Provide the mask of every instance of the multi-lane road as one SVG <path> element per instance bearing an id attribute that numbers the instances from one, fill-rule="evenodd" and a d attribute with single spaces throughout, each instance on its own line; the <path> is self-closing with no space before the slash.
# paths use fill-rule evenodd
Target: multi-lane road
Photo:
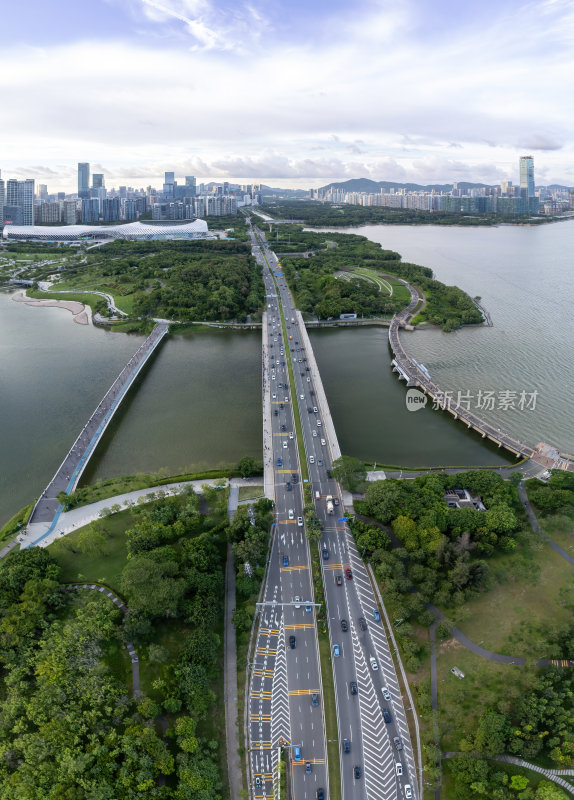
<path id="1" fill-rule="evenodd" d="M 255 655 L 251 673 L 250 710 L 251 795 L 259 800 L 274 797 L 273 775 L 281 745 L 288 753 L 291 798 L 314 800 L 322 789 L 325 799 L 329 793 L 320 669 L 312 592 L 309 545 L 304 532 L 302 491 L 294 414 L 299 414 L 313 499 L 323 529 L 320 548 L 335 687 L 342 799 L 395 800 L 418 797 L 414 760 L 402 698 L 389 647 L 369 578 L 344 519 L 338 485 L 331 477 L 331 448 L 322 420 L 315 385 L 318 378 L 307 358 L 307 337 L 276 258 L 260 232 L 252 233 L 253 253 L 263 269 L 267 295 L 268 347 L 264 356 L 264 391 L 271 394 L 272 451 L 275 476 L 276 520 Z M 287 347 L 293 364 L 294 386 L 289 381 Z M 281 310 L 286 324 L 287 337 L 282 329 Z"/>

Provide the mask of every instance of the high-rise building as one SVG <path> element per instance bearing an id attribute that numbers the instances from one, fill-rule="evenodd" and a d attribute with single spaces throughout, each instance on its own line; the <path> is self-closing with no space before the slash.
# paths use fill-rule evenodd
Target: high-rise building
<path id="1" fill-rule="evenodd" d="M 6 200 L 5 205 L 14 208 L 20 208 L 22 221 L 20 224 L 34 226 L 34 207 L 35 185 L 34 179 L 28 179 L 21 181 L 14 179 L 8 179 L 6 186 Z"/>
<path id="2" fill-rule="evenodd" d="M 66 224 L 75 224 L 77 215 L 76 212 L 76 200 L 64 200 L 62 204 L 62 221 Z"/>
<path id="3" fill-rule="evenodd" d="M 92 188 L 97 189 L 105 186 L 105 180 L 103 174 L 93 173 L 92 178 Z"/>
<path id="4" fill-rule="evenodd" d="M 532 156 L 521 156 L 519 164 L 520 176 L 520 190 L 521 196 L 530 198 L 535 196 L 534 165 L 534 161 Z"/>
<path id="5" fill-rule="evenodd" d="M 5 192 L 5 185 L 4 181 L 1 177 L 1 171 L 0 174 L 0 229 L 4 222 L 4 214 Z"/>
<path id="6" fill-rule="evenodd" d="M 120 201 L 119 197 L 105 198 L 103 204 L 103 218 L 104 222 L 110 222 L 120 220 Z"/>
<path id="7" fill-rule="evenodd" d="M 83 223 L 97 223 L 99 220 L 99 203 L 98 198 L 84 198 L 82 201 L 81 217 Z"/>
<path id="8" fill-rule="evenodd" d="M 87 162 L 78 162 L 78 196 L 81 198 L 88 198 L 90 193 L 89 191 L 90 175 L 90 164 Z"/>
<path id="9" fill-rule="evenodd" d="M 46 202 L 48 198 L 48 192 L 47 185 L 43 184 L 39 184 L 38 187 L 38 197 Z"/>
<path id="10" fill-rule="evenodd" d="M 125 199 L 123 202 L 123 218 L 127 221 L 132 221 L 137 220 L 138 215 L 137 206 L 137 201 L 134 199 Z"/>
<path id="11" fill-rule="evenodd" d="M 187 196 L 196 196 L 196 178 L 193 176 L 186 176 L 185 179 L 186 192 Z"/>

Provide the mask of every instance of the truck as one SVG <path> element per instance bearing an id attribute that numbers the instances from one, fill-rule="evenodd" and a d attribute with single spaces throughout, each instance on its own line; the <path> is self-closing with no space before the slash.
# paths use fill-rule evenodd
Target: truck
<path id="1" fill-rule="evenodd" d="M 326 499 L 327 513 L 329 514 L 333 514 L 334 512 L 333 498 L 332 495 L 327 495 Z"/>

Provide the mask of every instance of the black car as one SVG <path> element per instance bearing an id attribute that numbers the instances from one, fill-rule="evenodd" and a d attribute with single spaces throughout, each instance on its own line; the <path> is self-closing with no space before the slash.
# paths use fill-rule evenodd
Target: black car
<path id="1" fill-rule="evenodd" d="M 305 369 L 306 372 L 309 372 L 310 370 L 309 366 L 308 368 L 307 366 Z"/>
<path id="2" fill-rule="evenodd" d="M 274 409 L 274 415 L 277 416 L 278 414 L 278 410 L 276 409 Z"/>
<path id="3" fill-rule="evenodd" d="M 344 753 L 349 753 L 350 751 L 350 743 L 349 739 L 345 739 L 347 738 L 343 739 L 343 747 Z"/>
<path id="4" fill-rule="evenodd" d="M 319 704 L 318 694 L 314 693 L 312 696 L 312 706 L 317 707 Z"/>
<path id="5" fill-rule="evenodd" d="M 349 685 L 350 687 L 350 691 L 351 695 L 357 695 L 358 693 L 358 689 L 356 681 L 351 681 Z"/>
<path id="6" fill-rule="evenodd" d="M 281 431 L 285 432 L 286 431 L 286 427 L 283 423 L 281 426 Z"/>
<path id="7" fill-rule="evenodd" d="M 296 637 L 293 635 L 292 634 L 289 638 L 289 644 L 291 649 L 295 649 L 296 647 Z"/>
<path id="8" fill-rule="evenodd" d="M 287 482 L 286 485 L 286 489 L 287 491 L 291 491 L 292 490 L 292 486 L 291 482 Z"/>
<path id="9" fill-rule="evenodd" d="M 337 575 L 336 578 L 336 585 L 338 586 L 342 586 L 343 581 L 341 575 Z"/>
<path id="10" fill-rule="evenodd" d="M 293 484 L 299 483 L 298 482 L 298 475 L 295 473 L 293 473 L 292 476 L 292 480 Z"/>
<path id="11" fill-rule="evenodd" d="M 354 767 L 354 777 L 355 779 L 359 779 L 361 776 L 361 770 L 360 766 L 356 765 Z"/>
<path id="12" fill-rule="evenodd" d="M 387 724 L 391 722 L 391 716 L 389 711 L 388 708 L 383 708 L 383 714 L 384 720 Z"/>
<path id="13" fill-rule="evenodd" d="M 329 468 L 327 471 L 327 476 L 330 480 L 332 477 L 332 472 Z M 338 501 L 334 503 L 336 504 L 334 505 L 338 505 Z"/>
<path id="14" fill-rule="evenodd" d="M 324 788 L 320 788 L 318 790 L 317 788 L 316 799 L 317 800 L 325 800 Z"/>
<path id="15" fill-rule="evenodd" d="M 360 617 L 358 620 L 359 628 L 363 631 L 367 630 L 367 625 L 366 621 L 364 617 Z"/>
<path id="16" fill-rule="evenodd" d="M 338 497 L 334 497 L 333 501 L 334 505 L 335 506 L 339 506 L 339 504 L 340 502 Z"/>
<path id="17" fill-rule="evenodd" d="M 341 619 L 340 622 L 341 629 L 343 632 L 347 632 L 348 630 L 348 624 L 346 619 Z"/>
<path id="18" fill-rule="evenodd" d="M 308 411 L 309 413 L 313 413 L 313 409 L 312 407 L 308 407 Z"/>
<path id="19" fill-rule="evenodd" d="M 320 458 L 318 461 L 318 465 L 319 467 L 323 466 L 323 462 Z"/>

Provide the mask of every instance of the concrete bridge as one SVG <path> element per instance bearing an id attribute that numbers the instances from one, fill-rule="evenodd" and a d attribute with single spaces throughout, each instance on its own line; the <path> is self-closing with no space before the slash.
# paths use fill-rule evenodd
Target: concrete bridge
<path id="1" fill-rule="evenodd" d="M 53 531 L 63 508 L 58 498 L 61 492 L 68 494 L 74 491 L 89 460 L 113 416 L 135 380 L 168 331 L 168 324 L 160 323 L 155 326 L 152 332 L 140 346 L 122 370 L 92 414 L 62 462 L 49 484 L 36 503 L 28 523 L 22 547 L 28 547 L 38 543 Z"/>
<path id="2" fill-rule="evenodd" d="M 392 363 L 393 370 L 398 373 L 400 379 L 404 379 L 409 387 L 415 387 L 429 396 L 454 417 L 465 423 L 469 429 L 475 430 L 483 438 L 487 438 L 499 446 L 508 450 L 518 457 L 523 458 L 531 458 L 535 452 L 533 448 L 518 441 L 483 420 L 475 414 L 448 397 L 431 379 L 416 361 L 410 358 L 405 351 L 400 341 L 399 334 L 400 327 L 406 327 L 420 299 L 415 289 L 405 281 L 401 281 L 409 290 L 411 294 L 411 300 L 408 306 L 394 317 L 389 328 L 389 343 L 394 356 Z"/>

